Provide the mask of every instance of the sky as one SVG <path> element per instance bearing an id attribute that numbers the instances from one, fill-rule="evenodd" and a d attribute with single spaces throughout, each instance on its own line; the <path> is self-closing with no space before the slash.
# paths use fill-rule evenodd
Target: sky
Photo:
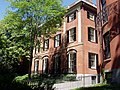
<path id="1" fill-rule="evenodd" d="M 4 0 L 0 0 L 0 20 L 2 20 L 6 14 L 5 11 L 6 13 L 6 9 L 9 5 L 9 3 Z M 63 0 L 63 6 L 67 6 L 75 2 L 76 1 L 78 0 Z M 93 0 L 93 3 L 96 3 L 96 0 Z"/>

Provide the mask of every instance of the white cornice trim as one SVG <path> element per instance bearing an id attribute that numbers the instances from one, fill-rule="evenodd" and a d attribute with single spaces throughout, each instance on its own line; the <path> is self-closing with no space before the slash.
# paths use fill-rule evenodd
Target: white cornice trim
<path id="1" fill-rule="evenodd" d="M 77 4 L 81 2 L 85 2 L 85 3 L 90 5 L 94 7 L 94 8 L 98 8 L 97 7 L 96 5 L 85 0 L 79 0 L 75 2 L 67 7 L 67 9 L 69 9 Z"/>

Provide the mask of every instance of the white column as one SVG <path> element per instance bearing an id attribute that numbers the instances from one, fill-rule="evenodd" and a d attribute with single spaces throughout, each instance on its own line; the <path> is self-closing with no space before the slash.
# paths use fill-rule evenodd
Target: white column
<path id="1" fill-rule="evenodd" d="M 64 17 L 63 28 L 63 34 L 65 34 L 66 30 L 66 17 Z"/>
<path id="2" fill-rule="evenodd" d="M 78 11 L 78 43 L 82 42 L 81 37 L 82 36 L 81 33 L 81 8 L 79 6 Z"/>

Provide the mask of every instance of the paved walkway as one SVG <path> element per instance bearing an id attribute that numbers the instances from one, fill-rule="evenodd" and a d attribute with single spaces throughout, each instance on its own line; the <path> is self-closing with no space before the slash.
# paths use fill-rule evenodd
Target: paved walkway
<path id="1" fill-rule="evenodd" d="M 83 87 L 83 83 L 80 81 L 75 81 L 73 82 L 67 82 L 58 84 L 54 84 L 53 86 L 54 90 L 69 90 L 81 87 Z M 86 85 L 84 86 L 88 86 L 90 85 Z"/>

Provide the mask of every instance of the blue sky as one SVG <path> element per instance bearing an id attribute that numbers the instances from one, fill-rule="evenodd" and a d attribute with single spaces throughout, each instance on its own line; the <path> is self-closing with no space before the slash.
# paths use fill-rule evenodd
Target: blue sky
<path id="1" fill-rule="evenodd" d="M 6 9 L 9 5 L 9 3 L 4 0 L 0 0 L 0 20 L 2 20 L 4 18 Z M 63 6 L 67 6 L 71 4 L 76 1 L 78 0 L 63 0 Z M 93 0 L 94 3 L 96 3 L 96 0 Z"/>

